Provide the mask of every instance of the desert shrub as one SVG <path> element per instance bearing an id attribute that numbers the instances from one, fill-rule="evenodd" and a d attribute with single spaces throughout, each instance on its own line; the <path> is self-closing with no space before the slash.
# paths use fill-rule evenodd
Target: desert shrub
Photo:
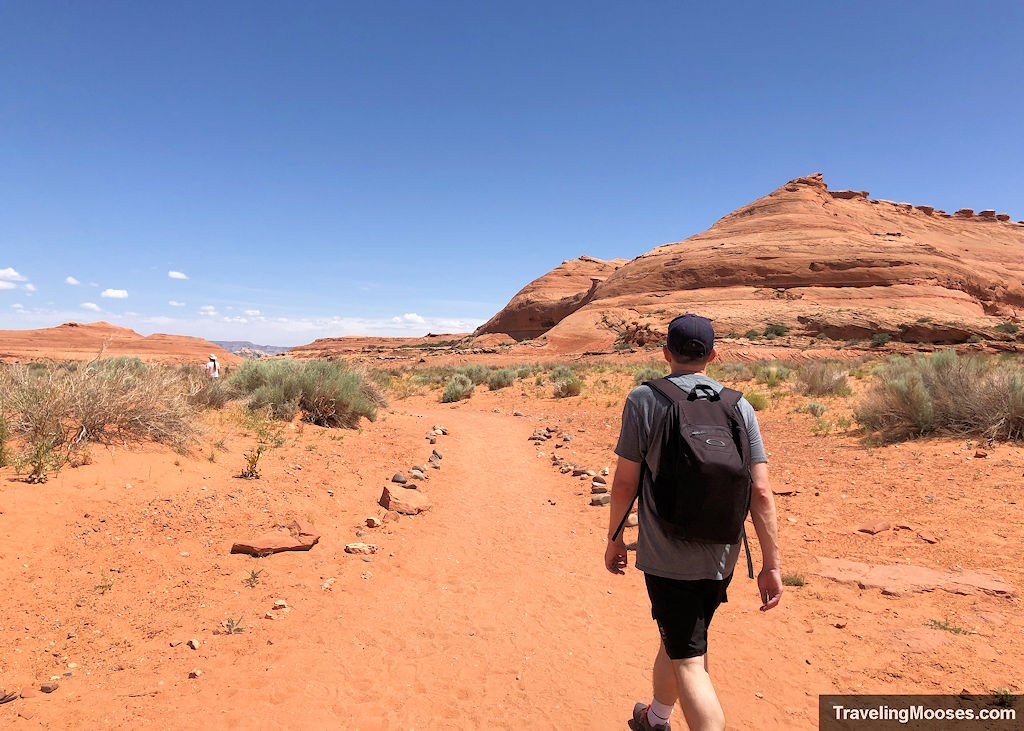
<path id="1" fill-rule="evenodd" d="M 744 397 L 756 411 L 761 411 L 767 408 L 769 404 L 768 396 L 762 392 L 755 391 L 753 392 L 745 393 Z"/>
<path id="2" fill-rule="evenodd" d="M 578 396 L 582 391 L 583 385 L 583 381 L 574 374 L 568 377 L 564 377 L 554 380 L 553 391 L 554 398 L 562 398 L 570 396 Z"/>
<path id="3" fill-rule="evenodd" d="M 875 370 L 875 380 L 855 410 L 855 418 L 866 429 L 889 439 L 909 438 L 934 433 L 977 436 L 995 439 L 1024 440 L 1024 370 L 1019 363 L 978 356 L 961 356 L 952 350 L 942 350 L 930 355 L 919 355 L 912 358 L 893 356 Z"/>
<path id="4" fill-rule="evenodd" d="M 848 372 L 846 367 L 834 361 L 813 361 L 802 364 L 798 369 L 795 375 L 795 379 L 802 393 L 810 396 L 833 395 L 850 395 L 851 391 L 847 383 Z"/>
<path id="5" fill-rule="evenodd" d="M 821 403 L 812 401 L 807 404 L 804 408 L 806 412 L 816 417 L 820 417 L 827 411 L 827 407 Z"/>
<path id="6" fill-rule="evenodd" d="M 872 347 L 882 347 L 891 341 L 891 335 L 887 333 L 874 333 L 871 338 L 870 343 Z"/>
<path id="7" fill-rule="evenodd" d="M 440 399 L 442 403 L 456 402 L 471 396 L 475 387 L 471 379 L 467 376 L 458 372 L 450 379 L 445 388 Z"/>
<path id="8" fill-rule="evenodd" d="M 436 366 L 417 368 L 410 379 L 414 385 L 437 386 L 444 384 L 455 374 L 455 367 L 450 366 Z"/>
<path id="9" fill-rule="evenodd" d="M 770 324 L 765 327 L 762 334 L 766 337 L 774 338 L 775 337 L 784 336 L 789 333 L 789 328 L 780 324 Z"/>
<path id="10" fill-rule="evenodd" d="M 230 378 L 229 385 L 240 393 L 249 396 L 248 406 L 252 411 L 267 408 L 273 417 L 280 420 L 292 420 L 300 411 L 304 420 L 320 426 L 354 428 L 362 417 L 372 421 L 376 418 L 377 408 L 386 404 L 383 394 L 362 372 L 338 361 L 317 360 L 299 361 L 284 359 L 272 360 L 262 359 L 248 361 Z"/>
<path id="11" fill-rule="evenodd" d="M 3 404 L 0 402 L 0 467 L 6 466 L 10 463 L 11 455 L 9 449 L 8 443 L 10 436 L 10 428 L 4 411 Z"/>
<path id="12" fill-rule="evenodd" d="M 487 379 L 487 385 L 490 390 L 498 390 L 512 385 L 516 379 L 516 371 L 509 369 L 498 369 L 490 372 Z"/>
<path id="13" fill-rule="evenodd" d="M 761 337 L 761 333 L 754 329 L 750 329 L 744 334 L 744 338 L 753 340 Z"/>
<path id="14" fill-rule="evenodd" d="M 637 386 L 647 381 L 661 378 L 666 375 L 663 368 L 645 367 L 637 371 L 634 376 L 633 381 L 634 385 Z"/>
<path id="15" fill-rule="evenodd" d="M 576 378 L 576 372 L 572 367 L 564 365 L 559 365 L 551 368 L 549 379 L 553 382 L 561 380 L 566 380 Z"/>
<path id="16" fill-rule="evenodd" d="M 788 380 L 792 372 L 792 368 L 786 364 L 776 361 L 774 362 L 761 362 L 755 363 L 752 367 L 752 371 L 757 382 L 764 384 L 771 388 L 776 386 Z"/>
<path id="17" fill-rule="evenodd" d="M 709 376 L 717 380 L 744 381 L 752 380 L 754 377 L 754 369 L 753 364 L 737 362 L 714 362 L 709 364 L 706 371 Z"/>
<path id="18" fill-rule="evenodd" d="M 479 385 L 488 381 L 490 369 L 480 364 L 469 364 L 457 368 L 456 373 L 461 374 L 469 378 L 473 385 Z"/>
<path id="19" fill-rule="evenodd" d="M 74 453 L 90 442 L 105 444 L 152 441 L 183 447 L 197 435 L 196 409 L 188 397 L 188 389 L 178 370 L 169 366 L 146 366 L 136 359 L 117 358 L 93 361 L 78 368 L 11 366 L 0 381 L 0 403 L 4 404 L 8 435 L 17 437 L 24 447 L 20 454 L 8 457 L 20 471 L 30 467 L 29 480 L 43 481 L 48 471 L 60 469 Z"/>
<path id="20" fill-rule="evenodd" d="M 994 330 L 1008 334 L 1013 335 L 1017 334 L 1020 328 L 1016 325 L 1010 322 L 1006 322 L 1001 324 L 994 327 Z"/>

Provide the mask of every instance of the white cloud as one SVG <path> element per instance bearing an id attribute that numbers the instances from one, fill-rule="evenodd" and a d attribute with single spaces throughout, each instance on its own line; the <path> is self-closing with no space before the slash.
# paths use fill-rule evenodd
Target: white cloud
<path id="1" fill-rule="evenodd" d="M 27 284 L 23 285 L 25 290 L 29 292 L 36 292 L 37 290 L 36 286 L 30 283 L 25 283 Z"/>
<path id="2" fill-rule="evenodd" d="M 23 309 L 23 305 L 19 303 L 15 303 L 11 305 L 11 307 L 17 310 L 19 310 Z"/>
<path id="3" fill-rule="evenodd" d="M 168 273 L 168 277 L 173 279 L 186 280 L 190 278 L 184 273 L 179 271 L 171 270 Z"/>
<path id="4" fill-rule="evenodd" d="M 121 289 L 108 289 L 103 290 L 100 296 L 106 298 L 124 299 L 128 297 L 128 291 Z"/>
<path id="5" fill-rule="evenodd" d="M 245 309 L 244 314 L 248 316 L 260 316 L 261 314 L 260 310 L 246 310 Z"/>
<path id="6" fill-rule="evenodd" d="M 426 323 L 426 319 L 415 313 L 407 313 L 399 317 L 393 317 L 391 322 L 403 324 L 413 324 L 422 325 Z"/>
<path id="7" fill-rule="evenodd" d="M 21 275 L 11 267 L 8 267 L 4 269 L 0 269 L 0 280 L 11 282 L 23 282 L 27 281 L 27 278 Z"/>
<path id="8" fill-rule="evenodd" d="M 80 305 L 80 308 L 96 312 L 102 312 L 101 308 L 97 305 L 91 302 L 85 302 Z"/>
<path id="9" fill-rule="evenodd" d="M 67 276 L 64 282 L 70 285 L 79 285 L 80 283 L 81 282 L 72 276 Z"/>
<path id="10" fill-rule="evenodd" d="M 215 307 L 210 305 L 200 306 L 199 315 L 209 317 L 215 316 L 218 314 Z"/>
<path id="11" fill-rule="evenodd" d="M 11 282 L 0 280 L 0 290 L 15 289 L 17 285 Z"/>
<path id="12" fill-rule="evenodd" d="M 186 303 L 173 300 L 171 300 L 167 303 L 171 306 L 176 307 L 183 307 L 187 304 Z"/>

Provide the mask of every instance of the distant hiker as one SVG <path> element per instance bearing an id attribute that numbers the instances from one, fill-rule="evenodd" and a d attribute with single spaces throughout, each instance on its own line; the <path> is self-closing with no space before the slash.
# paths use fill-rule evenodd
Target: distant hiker
<path id="1" fill-rule="evenodd" d="M 764 449 L 753 407 L 737 392 L 725 388 L 703 372 L 715 356 L 713 327 L 708 319 L 688 313 L 671 321 L 663 354 L 672 369 L 669 376 L 634 388 L 625 403 L 616 453 L 619 457 L 613 481 L 605 565 L 610 572 L 623 575 L 628 555 L 620 530 L 639 493 L 636 567 L 644 572 L 652 609 L 662 640 L 653 668 L 653 700 L 648 704 L 637 703 L 632 713 L 636 729 L 668 731 L 671 712 L 678 699 L 690 731 L 724 731 L 725 717 L 707 671 L 707 630 L 716 609 L 724 600 L 745 536 L 742 525 L 749 508 L 761 548 L 762 566 L 757 582 L 764 612 L 778 605 L 782 591 L 775 508 Z"/>
<path id="2" fill-rule="evenodd" d="M 214 379 L 219 378 L 219 364 L 215 354 L 210 354 L 209 359 L 205 366 L 207 378 Z"/>

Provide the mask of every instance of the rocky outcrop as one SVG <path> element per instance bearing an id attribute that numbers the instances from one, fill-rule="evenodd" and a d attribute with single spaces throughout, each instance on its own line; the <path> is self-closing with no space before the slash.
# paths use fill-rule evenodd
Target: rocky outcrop
<path id="1" fill-rule="evenodd" d="M 600 284 L 627 261 L 623 259 L 605 261 L 585 256 L 564 262 L 558 267 L 532 282 L 518 292 L 503 309 L 477 330 L 477 334 L 504 333 L 517 340 L 537 337 L 591 301 Z"/>
<path id="2" fill-rule="evenodd" d="M 867 198 L 867 191 L 829 191 L 820 173 L 795 179 L 771 193 L 723 217 L 711 229 L 680 242 L 663 245 L 613 270 L 592 289 L 577 279 L 573 287 L 555 287 L 568 263 L 530 284 L 485 326 L 491 330 L 540 338 L 550 350 L 569 352 L 608 349 L 618 344 L 648 344 L 650 333 L 663 333 L 670 318 L 685 311 L 701 312 L 714 320 L 718 333 L 740 335 L 752 329 L 761 332 L 767 324 L 780 324 L 800 334 L 854 339 L 886 333 L 894 340 L 935 343 L 962 342 L 973 337 L 1013 339 L 992 329 L 1003 322 L 1019 320 L 1024 311 L 1024 228 L 989 210 L 960 209 L 953 217 L 931 206 Z"/>
<path id="3" fill-rule="evenodd" d="M 72 322 L 52 328 L 29 330 L 0 330 L 0 362 L 20 362 L 66 360 L 88 360 L 96 357 L 102 349 L 104 357 L 135 356 L 148 363 L 158 362 L 204 364 L 212 352 L 223 365 L 234 365 L 242 362 L 239 357 L 202 338 L 162 334 L 143 336 L 136 331 L 100 321 L 87 324 Z"/>
<path id="4" fill-rule="evenodd" d="M 267 556 L 275 553 L 287 551 L 309 551 L 319 540 L 320 536 L 309 522 L 300 519 L 296 519 L 286 526 L 264 533 L 249 541 L 241 541 L 234 543 L 231 549 L 231 553 L 243 553 L 255 556 Z"/>

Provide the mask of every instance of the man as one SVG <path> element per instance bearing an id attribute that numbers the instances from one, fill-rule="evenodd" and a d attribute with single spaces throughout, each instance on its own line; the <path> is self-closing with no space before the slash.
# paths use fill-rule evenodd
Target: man
<path id="1" fill-rule="evenodd" d="M 627 564 L 627 551 L 621 534 L 614 534 L 640 488 L 639 529 L 635 566 L 644 572 L 653 615 L 663 639 L 653 666 L 653 699 L 650 704 L 636 703 L 633 726 L 644 731 L 669 731 L 669 717 L 678 699 L 690 731 L 725 731 L 724 714 L 707 671 L 707 630 L 718 604 L 727 600 L 726 593 L 740 550 L 740 543 L 722 544 L 683 540 L 672 535 L 654 511 L 653 475 L 657 475 L 661 447 L 653 432 L 670 409 L 669 399 L 644 384 L 633 390 L 626 399 L 616 453 L 619 457 L 611 491 L 609 534 L 605 557 L 607 570 L 622 575 Z M 742 397 L 735 405 L 745 425 L 750 448 L 750 474 L 752 481 L 750 512 L 762 553 L 762 568 L 757 579 L 764 612 L 778 605 L 783 589 L 779 560 L 775 506 L 768 475 L 767 461 L 754 411 Z M 724 387 L 704 373 L 707 364 L 715 359 L 714 330 L 708 319 L 688 313 L 671 321 L 663 354 L 671 369 L 669 380 L 687 392 L 703 384 L 718 393 Z"/>

